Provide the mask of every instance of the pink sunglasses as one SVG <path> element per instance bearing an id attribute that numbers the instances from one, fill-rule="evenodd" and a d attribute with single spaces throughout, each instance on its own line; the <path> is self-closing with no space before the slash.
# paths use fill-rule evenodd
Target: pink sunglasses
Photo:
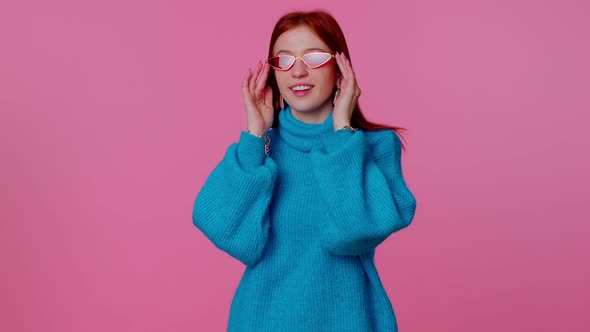
<path id="1" fill-rule="evenodd" d="M 310 68 L 314 69 L 319 67 L 325 64 L 335 56 L 329 53 L 321 52 L 313 52 L 305 54 L 301 57 L 296 57 L 292 55 L 280 55 L 273 57 L 269 58 L 267 61 L 272 67 L 278 70 L 285 71 L 289 70 L 295 63 L 296 59 L 300 59 Z"/>

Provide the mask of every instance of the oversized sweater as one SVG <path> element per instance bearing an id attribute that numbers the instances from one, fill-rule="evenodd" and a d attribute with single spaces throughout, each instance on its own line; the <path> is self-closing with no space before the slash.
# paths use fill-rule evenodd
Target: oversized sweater
<path id="1" fill-rule="evenodd" d="M 230 145 L 223 158 L 210 174 L 196 197 L 193 212 L 193 223 L 217 247 L 245 264 L 246 268 L 231 303 L 227 330 L 231 332 L 366 332 L 398 331 L 393 309 L 374 264 L 375 248 L 393 233 L 409 225 L 414 216 L 417 202 L 403 179 L 401 165 L 401 141 L 392 130 L 368 131 L 333 130 L 332 113 L 320 124 L 309 124 L 296 119 L 288 107 L 278 112 L 279 126 L 268 132 L 270 155 L 264 155 L 265 140 L 241 131 L 239 141 Z"/>

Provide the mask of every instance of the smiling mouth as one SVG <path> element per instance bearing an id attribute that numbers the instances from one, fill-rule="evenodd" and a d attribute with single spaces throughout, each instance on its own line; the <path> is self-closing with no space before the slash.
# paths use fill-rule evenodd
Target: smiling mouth
<path id="1" fill-rule="evenodd" d="M 310 85 L 303 84 L 301 85 L 297 85 L 290 88 L 294 95 L 298 96 L 302 96 L 308 94 L 309 92 L 313 87 L 314 86 Z"/>
<path id="2" fill-rule="evenodd" d="M 294 91 L 305 91 L 309 90 L 314 87 L 311 85 L 297 85 L 290 88 L 290 89 Z"/>

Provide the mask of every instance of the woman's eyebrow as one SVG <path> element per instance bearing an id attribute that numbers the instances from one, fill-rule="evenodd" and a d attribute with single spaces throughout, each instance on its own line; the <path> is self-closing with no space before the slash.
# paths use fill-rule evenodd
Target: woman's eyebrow
<path id="1" fill-rule="evenodd" d="M 308 48 L 304 50 L 304 52 L 315 51 L 316 51 L 326 52 L 326 50 L 322 48 Z M 280 50 L 276 52 L 276 54 L 283 53 L 292 53 L 292 51 L 286 50 Z"/>

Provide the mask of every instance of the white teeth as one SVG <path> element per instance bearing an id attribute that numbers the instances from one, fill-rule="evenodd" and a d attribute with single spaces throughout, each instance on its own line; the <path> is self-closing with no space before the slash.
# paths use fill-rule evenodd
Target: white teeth
<path id="1" fill-rule="evenodd" d="M 308 90 L 312 88 L 312 86 L 306 85 L 300 85 L 298 86 L 292 87 L 291 89 L 295 91 L 299 91 Z"/>

